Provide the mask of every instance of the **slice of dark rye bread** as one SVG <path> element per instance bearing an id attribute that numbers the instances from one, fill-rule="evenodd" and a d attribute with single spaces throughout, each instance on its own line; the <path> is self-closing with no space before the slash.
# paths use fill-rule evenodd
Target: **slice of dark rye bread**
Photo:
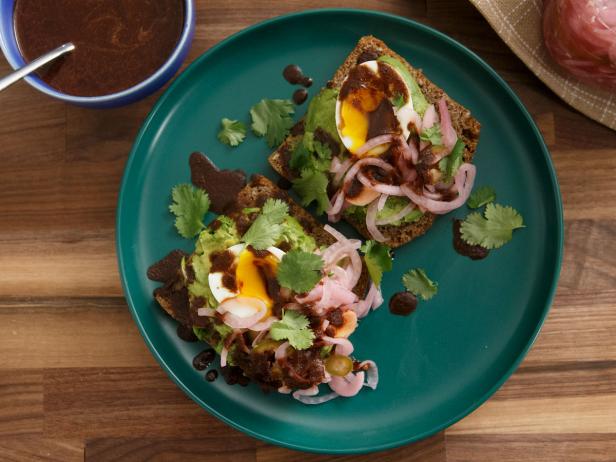
<path id="1" fill-rule="evenodd" d="M 269 197 L 282 200 L 289 205 L 289 214 L 298 220 L 306 232 L 314 238 L 318 246 L 328 246 L 335 242 L 335 238 L 325 231 L 323 225 L 291 199 L 289 195 L 264 176 L 260 175 L 253 175 L 247 185 L 239 192 L 235 201 L 224 213 L 234 220 L 240 234 L 243 234 L 254 220 L 257 214 L 243 214 L 243 208 L 261 207 Z M 181 273 L 180 264 L 182 257 L 188 255 L 181 251 L 174 250 L 161 260 L 150 267 L 147 274 L 150 279 L 164 283 L 164 285 L 154 290 L 154 297 L 162 308 L 173 318 L 185 325 L 195 325 L 195 314 L 189 304 L 188 293 Z M 367 291 L 369 284 L 369 276 L 364 264 L 361 278 L 353 291 L 359 296 L 363 296 Z M 208 226 L 215 226 L 216 219 Z"/>
<path id="2" fill-rule="evenodd" d="M 442 89 L 426 78 L 422 71 L 412 66 L 402 57 L 389 48 L 384 42 L 372 36 L 363 36 L 334 75 L 327 85 L 331 88 L 340 88 L 349 72 L 360 61 L 369 56 L 371 60 L 383 55 L 388 55 L 402 62 L 414 77 L 429 103 L 436 104 L 445 95 L 453 126 L 460 139 L 465 143 L 466 147 L 463 155 L 465 162 L 471 162 L 479 140 L 480 128 L 480 123 L 471 115 L 470 111 L 449 97 Z M 386 243 L 392 247 L 398 247 L 425 233 L 432 226 L 435 216 L 427 211 L 418 221 L 399 226 L 387 225 L 378 228 L 387 239 Z M 275 152 L 269 157 L 269 161 L 273 168 L 282 176 L 290 181 L 297 175 L 288 167 L 291 154 L 302 138 L 304 129 L 302 120 L 292 130 L 290 134 Z M 345 216 L 346 220 L 358 230 L 367 240 L 371 238 L 364 221 Z"/>

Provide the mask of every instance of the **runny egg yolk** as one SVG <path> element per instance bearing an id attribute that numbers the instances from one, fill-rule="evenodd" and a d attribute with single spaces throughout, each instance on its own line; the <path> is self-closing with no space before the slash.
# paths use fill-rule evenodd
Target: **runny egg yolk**
<path id="1" fill-rule="evenodd" d="M 369 123 L 368 113 L 374 111 L 384 96 L 383 94 L 378 94 L 370 89 L 366 88 L 354 92 L 341 102 L 340 115 L 341 115 L 340 134 L 347 142 L 345 144 L 352 152 L 361 147 L 366 141 L 368 133 Z"/>
<path id="2" fill-rule="evenodd" d="M 241 252 L 236 269 L 236 278 L 239 294 L 243 296 L 257 298 L 261 300 L 266 304 L 268 311 L 265 317 L 270 316 L 273 302 L 267 291 L 267 282 L 266 278 L 275 278 L 278 263 L 278 259 L 270 253 L 263 257 L 255 255 L 252 251 L 247 249 Z"/>

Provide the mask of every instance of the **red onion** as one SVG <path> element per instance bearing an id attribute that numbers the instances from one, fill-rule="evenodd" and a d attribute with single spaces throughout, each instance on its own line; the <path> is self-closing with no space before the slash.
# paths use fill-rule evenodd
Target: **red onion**
<path id="1" fill-rule="evenodd" d="M 331 165 L 330 170 L 334 175 L 333 181 L 334 185 L 338 185 L 342 180 L 345 174 L 353 163 L 353 159 L 349 157 L 344 162 L 340 162 L 337 157 L 334 157 Z M 334 163 L 337 164 L 334 169 Z"/>
<path id="2" fill-rule="evenodd" d="M 296 399 L 304 404 L 311 405 L 321 404 L 336 398 L 340 396 L 332 390 L 332 392 L 319 396 L 308 396 L 302 395 L 297 397 Z"/>
<path id="3" fill-rule="evenodd" d="M 315 385 L 307 389 L 299 389 L 295 391 L 294 391 L 292 396 L 296 399 L 299 399 L 299 397 L 304 396 L 308 396 L 308 397 L 316 395 L 320 392 L 317 385 Z"/>
<path id="4" fill-rule="evenodd" d="M 262 339 L 262 338 L 266 336 L 268 332 L 268 330 L 261 330 L 254 339 L 251 345 L 254 348 Z"/>
<path id="5" fill-rule="evenodd" d="M 286 357 L 286 351 L 289 346 L 289 342 L 287 341 L 283 343 L 275 350 L 275 359 L 278 360 Z"/>
<path id="6" fill-rule="evenodd" d="M 423 196 L 429 199 L 437 200 L 438 201 L 442 199 L 442 193 L 438 192 L 432 192 L 426 189 L 424 189 L 423 192 Z"/>
<path id="7" fill-rule="evenodd" d="M 282 394 L 290 394 L 292 391 L 293 390 L 285 385 L 282 386 L 278 388 L 278 392 Z"/>
<path id="8" fill-rule="evenodd" d="M 372 302 L 370 306 L 373 310 L 374 310 L 380 307 L 384 301 L 380 287 L 375 286 L 377 285 L 372 284 L 371 290 L 374 290 L 374 294 L 372 297 Z"/>
<path id="9" fill-rule="evenodd" d="M 366 177 L 360 170 L 357 174 L 357 177 L 360 182 L 369 189 L 376 191 L 382 194 L 396 196 L 404 196 L 404 193 L 402 193 L 399 186 L 391 185 L 377 182 L 373 182 Z"/>
<path id="10" fill-rule="evenodd" d="M 368 367 L 366 374 L 366 381 L 365 385 L 375 390 L 376 390 L 378 384 L 379 378 L 378 370 L 377 366 L 375 362 L 370 360 L 365 360 L 358 365 L 362 368 L 367 365 Z"/>
<path id="11" fill-rule="evenodd" d="M 416 194 L 408 185 L 402 185 L 403 192 L 417 205 L 435 214 L 444 214 L 458 208 L 464 204 L 468 198 L 472 189 L 476 173 L 476 169 L 474 165 L 464 163 L 459 169 L 454 181 L 460 195 L 452 201 L 447 202 L 430 199 L 421 195 Z"/>
<path id="12" fill-rule="evenodd" d="M 225 367 L 227 364 L 228 348 L 225 346 L 222 347 L 220 358 L 220 363 L 221 367 Z"/>
<path id="13" fill-rule="evenodd" d="M 411 212 L 416 206 L 411 202 L 397 213 L 390 216 L 386 218 L 382 219 L 376 221 L 376 225 L 380 226 L 384 225 L 388 225 L 397 221 L 403 218 Z"/>
<path id="14" fill-rule="evenodd" d="M 367 153 L 371 150 L 376 147 L 384 144 L 389 143 L 394 139 L 394 135 L 390 134 L 383 134 L 385 135 L 380 135 L 370 139 L 365 142 L 360 148 L 356 150 L 355 155 L 361 157 Z"/>
<path id="15" fill-rule="evenodd" d="M 339 241 L 331 246 L 323 252 L 322 256 L 325 262 L 325 269 L 329 269 L 332 265 L 336 265 L 344 256 L 348 255 L 351 261 L 352 275 L 348 282 L 348 288 L 353 288 L 357 283 L 361 275 L 362 269 L 362 261 L 357 251 L 361 246 L 361 241 L 354 239 L 348 239 L 343 235 L 329 225 L 325 225 L 324 229 Z"/>
<path id="16" fill-rule="evenodd" d="M 383 235 L 378 229 L 376 223 L 376 216 L 378 212 L 377 208 L 378 206 L 378 200 L 374 200 L 368 207 L 366 215 L 366 223 L 367 229 L 372 238 L 378 242 L 384 242 L 387 240 Z"/>
<path id="17" fill-rule="evenodd" d="M 331 382 L 328 384 L 333 391 L 344 397 L 351 397 L 356 395 L 360 391 L 363 386 L 365 374 L 362 370 L 356 374 L 350 373 L 343 377 L 333 376 Z"/>
<path id="18" fill-rule="evenodd" d="M 263 301 L 257 298 L 238 296 L 224 300 L 218 307 L 217 311 L 223 315 L 223 320 L 226 324 L 235 329 L 249 328 L 261 320 L 267 311 L 267 307 Z M 233 313 L 233 309 L 245 305 L 258 308 L 254 314 L 245 317 L 239 316 Z"/>
<path id="19" fill-rule="evenodd" d="M 380 211 L 383 209 L 386 203 L 387 199 L 388 196 L 386 194 L 382 194 L 378 199 L 377 210 Z"/>
<path id="20" fill-rule="evenodd" d="M 348 339 L 344 338 L 337 338 L 326 336 L 322 336 L 322 340 L 329 344 L 336 345 L 335 350 L 336 354 L 339 354 L 345 356 L 349 356 L 354 350 L 352 343 Z"/>
<path id="21" fill-rule="evenodd" d="M 583 81 L 602 86 L 607 89 L 616 89 L 616 3 L 612 0 L 545 0 L 544 5 L 543 30 L 545 44 L 555 61 L 565 69 Z"/>
<path id="22" fill-rule="evenodd" d="M 332 222 L 336 222 L 340 219 L 340 215 L 343 209 L 344 202 L 345 196 L 343 189 L 339 189 L 331 200 L 333 201 L 330 205 L 329 209 L 327 210 L 328 220 Z"/>
<path id="23" fill-rule="evenodd" d="M 201 307 L 203 308 L 198 308 L 197 312 L 198 316 L 211 317 L 215 316 L 216 310 L 213 309 L 208 307 Z"/>
<path id="24" fill-rule="evenodd" d="M 270 316 L 265 320 L 257 323 L 251 326 L 249 329 L 253 331 L 260 332 L 268 330 L 274 322 L 278 321 L 278 318 L 274 317 L 275 316 Z"/>
<path id="25" fill-rule="evenodd" d="M 453 127 L 450 115 L 446 101 L 444 95 L 439 101 L 440 124 L 442 137 L 442 141 L 443 145 L 447 148 L 447 155 L 451 152 L 457 140 L 457 135 Z M 445 157 L 446 154 L 441 157 Z"/>

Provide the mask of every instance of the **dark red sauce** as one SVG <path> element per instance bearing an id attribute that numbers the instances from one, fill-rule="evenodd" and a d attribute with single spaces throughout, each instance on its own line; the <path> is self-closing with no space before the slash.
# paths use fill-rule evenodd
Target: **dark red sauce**
<path id="1" fill-rule="evenodd" d="M 198 341 L 198 339 L 193 330 L 191 326 L 187 326 L 185 325 L 179 324 L 176 331 L 178 337 L 183 340 L 187 342 L 194 342 Z"/>
<path id="2" fill-rule="evenodd" d="M 417 306 L 418 302 L 416 297 L 411 293 L 407 291 L 403 291 L 394 294 L 390 299 L 389 304 L 389 308 L 391 313 L 396 315 L 407 316 L 414 312 Z"/>
<path id="3" fill-rule="evenodd" d="M 57 61 L 40 74 L 41 78 L 51 86 L 67 94 L 79 96 L 99 96 L 119 92 L 135 85 L 147 78 L 162 66 L 171 54 L 182 34 L 184 19 L 184 3 L 179 0 L 16 0 L 14 11 L 15 33 L 20 50 L 27 62 L 67 42 L 73 42 L 76 46 L 75 50 Z"/>
<path id="4" fill-rule="evenodd" d="M 300 88 L 295 91 L 292 96 L 293 101 L 296 105 L 300 105 L 304 103 L 306 100 L 308 96 L 308 92 L 304 88 Z"/>
<path id="5" fill-rule="evenodd" d="M 214 360 L 216 356 L 216 351 L 210 348 L 203 351 L 194 357 L 193 362 L 193 367 L 198 370 L 205 370 Z"/>
<path id="6" fill-rule="evenodd" d="M 313 82 L 312 78 L 304 75 L 302 69 L 298 66 L 294 64 L 289 64 L 284 68 L 283 72 L 283 76 L 287 82 L 294 85 L 299 84 L 307 88 L 311 86 Z"/>
<path id="7" fill-rule="evenodd" d="M 453 227 L 453 245 L 455 250 L 461 255 L 466 256 L 474 260 L 479 260 L 487 257 L 489 253 L 489 250 L 479 245 L 472 245 L 463 240 L 461 234 L 460 228 L 462 223 L 461 220 L 454 220 Z"/>

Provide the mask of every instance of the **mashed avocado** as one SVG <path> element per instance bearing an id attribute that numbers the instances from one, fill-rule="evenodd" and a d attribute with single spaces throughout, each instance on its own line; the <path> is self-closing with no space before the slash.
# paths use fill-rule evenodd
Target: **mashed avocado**
<path id="1" fill-rule="evenodd" d="M 397 70 L 404 79 L 411 92 L 411 96 L 414 109 L 422 118 L 428 106 L 428 103 L 417 82 L 402 62 L 388 55 L 383 55 L 378 58 L 378 60 L 387 64 Z"/>
<path id="2" fill-rule="evenodd" d="M 314 138 L 315 131 L 320 128 L 329 134 L 340 146 L 341 152 L 343 147 L 337 131 L 335 116 L 336 101 L 339 91 L 335 89 L 323 88 L 317 95 L 313 97 L 309 105 L 305 119 L 305 130 L 303 140 L 304 147 L 310 152 L 316 152 L 320 151 L 319 147 Z M 320 157 L 323 157 L 320 152 Z"/>
<path id="3" fill-rule="evenodd" d="M 387 218 L 399 212 L 409 204 L 409 200 L 405 198 L 396 196 L 389 196 L 386 201 L 385 205 L 382 210 L 377 213 L 376 219 L 379 220 Z M 351 206 L 344 211 L 345 215 L 354 217 L 359 220 L 364 221 L 366 220 L 367 207 L 361 206 Z M 419 209 L 415 208 L 404 217 L 390 224 L 394 226 L 398 226 L 418 220 L 423 214 Z"/>
<path id="4" fill-rule="evenodd" d="M 305 233 L 304 229 L 298 221 L 294 217 L 288 216 L 282 224 L 283 228 L 281 242 L 288 243 L 291 248 L 295 250 L 301 250 L 307 252 L 314 252 L 316 249 L 316 243 L 313 237 Z"/>

